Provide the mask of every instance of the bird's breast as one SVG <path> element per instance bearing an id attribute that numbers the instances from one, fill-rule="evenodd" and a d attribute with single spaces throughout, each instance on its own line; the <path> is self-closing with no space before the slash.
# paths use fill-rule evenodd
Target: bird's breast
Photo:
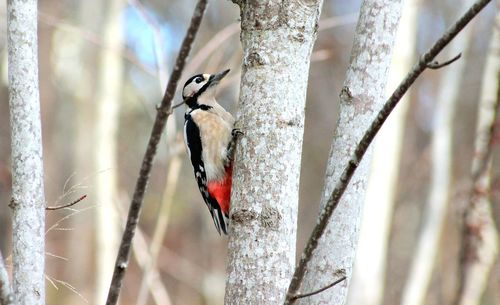
<path id="1" fill-rule="evenodd" d="M 200 130 L 200 135 L 202 143 L 202 156 L 208 181 L 209 180 L 220 180 L 224 179 L 225 173 L 225 165 L 227 161 L 227 147 L 232 138 L 231 134 L 232 128 L 233 130 L 232 122 L 227 122 L 218 115 L 207 111 L 195 111 L 190 113 Z"/>

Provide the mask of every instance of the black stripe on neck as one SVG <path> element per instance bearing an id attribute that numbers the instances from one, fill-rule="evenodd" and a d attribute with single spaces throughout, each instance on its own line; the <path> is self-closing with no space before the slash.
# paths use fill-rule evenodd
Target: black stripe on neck
<path id="1" fill-rule="evenodd" d="M 190 109 L 185 115 L 185 119 L 187 119 L 193 111 L 199 109 L 205 111 L 207 111 L 213 108 L 213 107 L 208 105 L 202 104 L 201 105 L 196 103 L 192 106 L 192 107 L 188 105 Z"/>

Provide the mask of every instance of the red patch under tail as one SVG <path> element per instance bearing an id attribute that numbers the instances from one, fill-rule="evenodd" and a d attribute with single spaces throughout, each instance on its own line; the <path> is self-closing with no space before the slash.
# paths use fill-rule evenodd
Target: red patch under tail
<path id="1" fill-rule="evenodd" d="M 226 174 L 223 180 L 213 182 L 209 182 L 207 187 L 209 193 L 219 204 L 222 211 L 225 215 L 229 215 L 230 200 L 232 181 L 232 164 L 226 168 Z"/>

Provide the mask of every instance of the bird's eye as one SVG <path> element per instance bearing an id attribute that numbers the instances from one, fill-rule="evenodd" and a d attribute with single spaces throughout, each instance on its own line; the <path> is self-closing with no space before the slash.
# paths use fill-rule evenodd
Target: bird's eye
<path id="1" fill-rule="evenodd" d="M 195 80 L 196 83 L 201 83 L 203 80 L 203 78 L 201 77 L 197 77 Z"/>

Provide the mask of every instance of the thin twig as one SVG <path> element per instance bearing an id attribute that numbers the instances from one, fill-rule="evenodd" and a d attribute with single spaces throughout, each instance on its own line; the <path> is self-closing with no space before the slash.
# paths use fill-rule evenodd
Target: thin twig
<path id="1" fill-rule="evenodd" d="M 70 228 L 59 228 L 59 225 L 64 221 L 78 214 L 89 210 L 96 207 L 96 205 L 92 206 L 91 206 L 81 209 L 82 210 L 70 209 L 72 212 L 69 214 L 63 217 L 58 220 L 51 226 L 46 230 L 45 235 L 54 230 L 65 230 L 63 231 L 72 230 L 74 229 Z"/>
<path id="2" fill-rule="evenodd" d="M 343 277 L 324 287 L 309 293 L 299 294 L 296 295 L 291 297 L 292 300 L 296 300 L 300 298 L 303 298 L 308 297 L 313 295 L 318 294 L 342 282 L 348 278 L 345 276 L 343 276 Z"/>
<path id="3" fill-rule="evenodd" d="M 45 275 L 45 279 L 55 288 L 53 289 L 59 290 L 59 288 L 52 279 L 51 277 L 46 274 Z"/>
<path id="4" fill-rule="evenodd" d="M 90 302 L 80 293 L 79 293 L 77 289 L 72 285 L 66 282 L 52 277 L 46 274 L 45 275 L 45 279 L 55 288 L 53 289 L 59 290 L 59 286 L 57 286 L 56 282 L 62 285 L 69 290 L 75 294 L 83 301 L 88 304 Z"/>
<path id="5" fill-rule="evenodd" d="M 88 304 L 89 302 L 75 287 L 67 282 L 53 278 L 55 279 L 52 280 L 62 285 L 69 290 L 75 294 L 86 303 Z"/>
<path id="6" fill-rule="evenodd" d="M 460 58 L 461 58 L 462 53 L 460 53 L 451 59 L 442 63 L 437 62 L 439 61 L 434 61 L 430 63 L 427 64 L 427 68 L 436 70 L 448 65 L 449 65 L 454 62 Z"/>
<path id="7" fill-rule="evenodd" d="M 45 252 L 46 256 L 49 256 L 55 258 L 60 259 L 64 261 L 69 261 L 69 259 L 65 257 L 58 255 L 48 252 Z"/>
<path id="8" fill-rule="evenodd" d="M 199 0 L 196 6 L 188 29 L 171 75 L 163 98 L 161 103 L 157 109 L 157 114 L 146 151 L 142 163 L 138 179 L 135 188 L 132 201 L 130 206 L 126 225 L 121 242 L 107 299 L 106 305 L 115 305 L 118 299 L 120 292 L 124 275 L 128 265 L 131 247 L 136 228 L 138 222 L 146 188 L 152 167 L 153 160 L 156 154 L 157 148 L 168 118 L 172 112 L 171 103 L 175 93 L 177 85 L 182 73 L 188 55 L 204 14 L 207 3 L 207 0 Z"/>
<path id="9" fill-rule="evenodd" d="M 185 103 L 185 101 L 181 101 L 183 102 L 180 102 L 177 104 L 171 107 L 173 108 L 171 108 L 172 110 L 181 106 Z"/>
<path id="10" fill-rule="evenodd" d="M 333 212 L 337 206 L 353 175 L 361 160 L 380 128 L 399 101 L 408 89 L 415 81 L 422 72 L 426 69 L 428 65 L 451 40 L 492 0 L 478 0 L 456 23 L 452 25 L 418 61 L 386 102 L 360 141 L 345 168 L 320 215 L 317 224 L 313 230 L 302 254 L 298 265 L 296 268 L 285 299 L 285 304 L 289 305 L 295 302 L 293 298 L 297 293 L 303 280 L 308 262 L 311 260 L 313 253 L 317 247 L 320 238 L 323 234 Z"/>
<path id="11" fill-rule="evenodd" d="M 8 273 L 5 267 L 4 260 L 2 255 L 0 251 L 0 304 L 5 305 L 12 305 L 16 304 L 14 299 L 14 295 L 11 288 Z"/>
<path id="12" fill-rule="evenodd" d="M 48 206 L 44 209 L 49 210 L 57 210 L 67 208 L 72 206 L 75 205 L 83 200 L 88 196 L 86 195 L 84 195 L 74 201 L 67 204 L 62 205 L 58 206 Z"/>

